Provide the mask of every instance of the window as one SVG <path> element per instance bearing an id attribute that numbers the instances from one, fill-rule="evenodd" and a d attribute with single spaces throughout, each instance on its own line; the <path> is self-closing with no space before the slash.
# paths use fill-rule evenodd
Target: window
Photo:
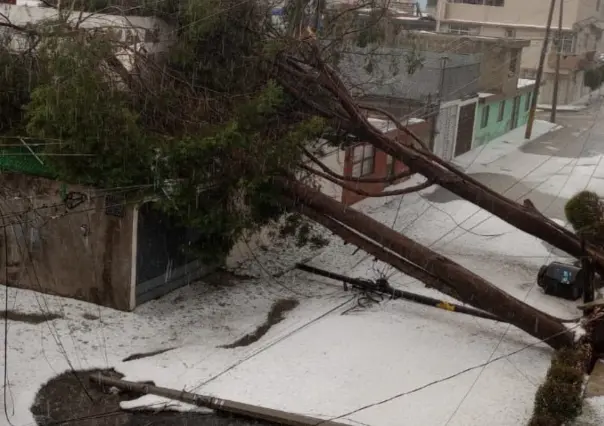
<path id="1" fill-rule="evenodd" d="M 482 111 L 481 124 L 481 128 L 483 128 L 487 127 L 489 119 L 490 107 L 489 105 L 485 105 Z"/>
<path id="2" fill-rule="evenodd" d="M 478 35 L 480 32 L 480 27 L 476 27 L 462 24 L 449 24 L 448 31 L 449 33 L 463 35 Z"/>
<path id="3" fill-rule="evenodd" d="M 529 93 L 527 93 L 525 103 L 525 111 L 529 111 L 531 103 L 531 94 Z"/>
<path id="4" fill-rule="evenodd" d="M 395 162 L 393 157 L 389 155 L 387 155 L 387 167 L 386 176 L 387 178 L 391 178 L 395 173 Z"/>
<path id="5" fill-rule="evenodd" d="M 352 177 L 360 177 L 365 176 L 370 174 L 374 172 L 374 167 L 375 153 L 373 145 L 367 144 L 361 144 L 354 147 L 353 152 Z"/>
<path id="6" fill-rule="evenodd" d="M 513 49 L 510 53 L 509 69 L 510 73 L 515 74 L 518 66 L 518 59 L 519 53 L 518 49 Z"/>
<path id="7" fill-rule="evenodd" d="M 506 101 L 504 100 L 500 102 L 498 114 L 498 122 L 500 122 L 503 120 L 505 112 Z"/>
<path id="8" fill-rule="evenodd" d="M 521 69 L 520 74 L 520 78 L 531 79 L 536 79 L 537 71 L 533 69 L 528 69 L 524 68 L 526 69 Z"/>
<path id="9" fill-rule="evenodd" d="M 505 38 L 512 38 L 512 39 L 516 37 L 516 30 L 511 28 L 506 28 L 505 31 Z"/>
<path id="10" fill-rule="evenodd" d="M 573 33 L 569 33 L 561 35 L 563 36 L 559 39 L 556 35 L 554 38 L 552 48 L 561 53 L 566 54 L 570 54 L 574 53 L 574 42 L 575 38 Z"/>

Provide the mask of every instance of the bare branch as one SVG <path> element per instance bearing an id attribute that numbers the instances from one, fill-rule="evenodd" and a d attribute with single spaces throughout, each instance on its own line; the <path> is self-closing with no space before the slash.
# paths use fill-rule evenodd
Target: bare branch
<path id="1" fill-rule="evenodd" d="M 328 174 L 315 169 L 307 165 L 301 164 L 300 167 L 309 172 L 325 179 L 342 187 L 342 188 L 366 197 L 371 197 L 375 198 L 393 196 L 409 194 L 415 192 L 428 188 L 434 184 L 432 181 L 426 181 L 420 184 L 410 187 L 397 190 L 385 191 L 377 193 L 369 192 L 363 190 L 349 185 L 333 177 Z"/>
<path id="2" fill-rule="evenodd" d="M 430 150 L 426 144 L 406 126 L 405 126 L 389 112 L 377 107 L 375 107 L 368 105 L 358 104 L 359 108 L 370 111 L 376 112 L 385 116 L 394 123 L 398 130 L 402 131 L 412 137 L 426 152 L 430 152 Z"/>
<path id="3" fill-rule="evenodd" d="M 357 178 L 344 176 L 336 173 L 327 166 L 307 149 L 302 146 L 302 149 L 307 157 L 314 163 L 318 165 L 323 171 L 331 176 L 336 179 L 343 181 L 350 181 L 360 183 L 389 183 L 391 184 L 398 180 L 403 178 L 412 176 L 414 173 L 407 171 L 399 173 L 390 177 L 378 178 L 363 178 L 359 177 Z"/>

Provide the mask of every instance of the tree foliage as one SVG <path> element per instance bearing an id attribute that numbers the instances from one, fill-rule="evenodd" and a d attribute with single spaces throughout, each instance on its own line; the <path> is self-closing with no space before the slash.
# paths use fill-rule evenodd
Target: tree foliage
<path id="1" fill-rule="evenodd" d="M 604 244 L 604 205 L 598 194 L 591 191 L 581 191 L 568 200 L 565 206 L 565 214 L 567 219 L 577 233 L 589 241 L 600 245 Z"/>
<path id="2" fill-rule="evenodd" d="M 19 34 L 26 42 L 26 48 L 16 53 L 7 49 L 0 51 L 0 64 L 6 64 L 0 77 L 3 86 L 12 90 L 0 92 L 0 133 L 5 137 L 14 133 L 40 142 L 39 154 L 60 179 L 106 188 L 131 186 L 146 189 L 145 195 L 159 199 L 161 207 L 186 224 L 202 230 L 201 248 L 220 258 L 242 234 L 277 220 L 285 211 L 271 179 L 280 176 L 294 176 L 312 183 L 309 173 L 299 168 L 308 142 L 331 133 L 332 122 L 316 115 L 316 111 L 283 87 L 279 75 L 304 66 L 287 61 L 288 70 L 282 71 L 283 53 L 299 50 L 305 28 L 317 23 L 317 13 L 326 16 L 319 32 L 334 45 L 324 55 L 332 54 L 343 39 L 359 44 L 383 40 L 390 27 L 379 20 L 385 15 L 371 1 L 358 4 L 376 9 L 368 15 L 359 14 L 360 6 L 335 13 L 327 12 L 325 2 L 319 2 L 315 11 L 309 11 L 309 1 L 288 1 L 285 31 L 270 20 L 270 3 L 229 0 L 193 0 L 157 2 L 134 2 L 127 0 L 80 1 L 70 5 L 76 9 L 113 14 L 114 18 L 103 17 L 139 34 L 139 29 L 122 15 L 127 13 L 153 17 L 170 24 L 173 29 L 158 36 L 171 39 L 169 51 L 148 55 L 139 48 L 145 36 L 123 39 L 115 29 L 116 24 L 91 29 L 85 24 L 96 17 L 63 11 L 54 18 L 22 29 Z M 288 221 L 286 229 L 301 241 L 319 241 L 298 221 Z M 317 103 L 323 104 L 317 91 Z"/>

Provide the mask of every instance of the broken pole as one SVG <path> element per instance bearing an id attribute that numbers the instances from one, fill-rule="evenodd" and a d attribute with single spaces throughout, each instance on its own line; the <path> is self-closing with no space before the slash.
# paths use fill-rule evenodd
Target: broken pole
<path id="1" fill-rule="evenodd" d="M 93 382 L 103 386 L 112 386 L 120 389 L 143 394 L 151 394 L 186 403 L 244 417 L 271 422 L 279 425 L 294 426 L 312 426 L 320 424 L 327 426 L 350 426 L 350 425 L 282 411 L 229 400 L 206 396 L 178 390 L 155 386 L 143 383 L 139 383 L 117 379 L 98 374 L 89 375 L 89 379 Z"/>
<path id="2" fill-rule="evenodd" d="M 307 265 L 299 263 L 295 267 L 301 270 L 335 280 L 350 284 L 354 287 L 380 294 L 389 295 L 396 299 L 402 299 L 421 304 L 453 312 L 461 313 L 472 316 L 506 323 L 496 316 L 481 310 L 461 305 L 402 290 L 395 289 L 386 283 L 379 285 L 377 283 L 367 279 L 353 278 Z"/>

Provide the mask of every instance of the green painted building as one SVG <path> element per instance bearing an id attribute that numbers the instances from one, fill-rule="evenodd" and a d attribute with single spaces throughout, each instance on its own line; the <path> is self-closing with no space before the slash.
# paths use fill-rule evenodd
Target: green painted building
<path id="1" fill-rule="evenodd" d="M 503 135 L 514 129 L 522 126 L 526 124 L 530 107 L 531 90 L 524 90 L 516 92 L 515 96 L 505 97 L 502 95 L 492 95 L 480 98 L 476 110 L 472 148 L 486 144 L 494 139 Z"/>

